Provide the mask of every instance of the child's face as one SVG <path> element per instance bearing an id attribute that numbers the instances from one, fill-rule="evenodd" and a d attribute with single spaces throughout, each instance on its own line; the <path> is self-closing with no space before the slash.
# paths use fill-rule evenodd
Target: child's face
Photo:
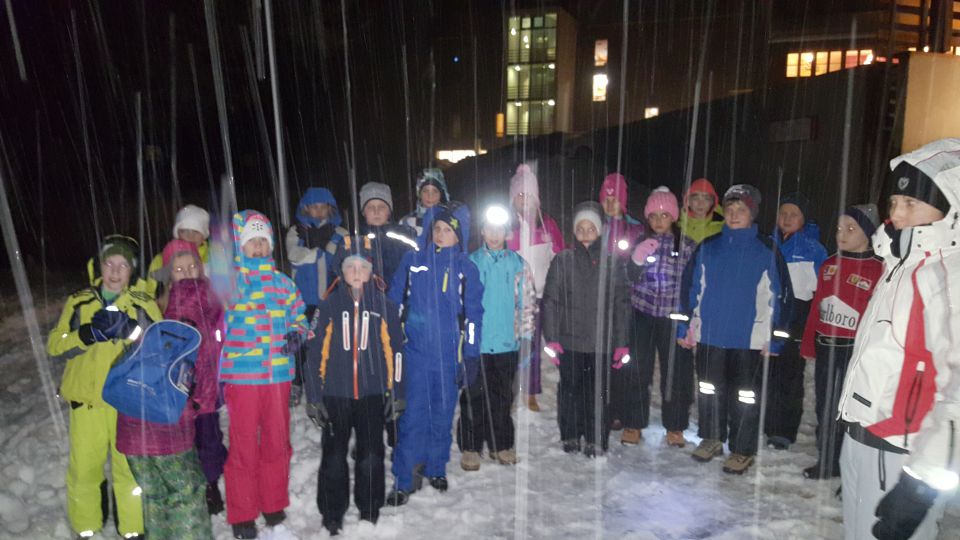
<path id="1" fill-rule="evenodd" d="M 305 212 L 308 216 L 314 219 L 323 221 L 329 218 L 331 211 L 330 205 L 326 203 L 313 203 L 304 206 Z"/>
<path id="2" fill-rule="evenodd" d="M 519 213 L 525 215 L 536 210 L 536 198 L 528 196 L 525 193 L 521 192 L 515 195 L 512 201 L 512 204 L 515 210 Z"/>
<path id="3" fill-rule="evenodd" d="M 778 213 L 777 226 L 784 237 L 788 237 L 801 229 L 806 221 L 799 207 L 791 203 L 782 204 Z"/>
<path id="4" fill-rule="evenodd" d="M 500 225 L 485 224 L 481 230 L 481 235 L 487 248 L 493 250 L 502 250 L 505 244 L 506 232 L 504 226 Z"/>
<path id="5" fill-rule="evenodd" d="M 582 220 L 575 225 L 575 236 L 578 241 L 586 247 L 588 247 L 599 238 L 599 232 L 593 223 L 587 220 Z"/>
<path id="6" fill-rule="evenodd" d="M 436 206 L 441 201 L 441 191 L 435 186 L 427 184 L 420 191 L 420 203 L 423 208 L 430 208 Z"/>
<path id="7" fill-rule="evenodd" d="M 195 279 L 201 276 L 201 266 L 191 253 L 183 253 L 175 256 L 171 263 L 171 276 L 174 283 L 178 282 L 184 279 Z"/>
<path id="8" fill-rule="evenodd" d="M 438 221 L 434 223 L 432 231 L 433 233 L 433 240 L 436 246 L 440 248 L 444 248 L 451 247 L 457 244 L 459 241 L 455 232 L 445 221 Z"/>
<path id="9" fill-rule="evenodd" d="M 246 258 L 263 258 L 270 255 L 270 244 L 265 238 L 259 237 L 255 237 L 243 244 L 242 249 Z"/>
<path id="10" fill-rule="evenodd" d="M 389 206 L 383 200 L 377 199 L 372 199 L 363 207 L 363 215 L 368 226 L 382 226 L 388 222 L 391 214 Z"/>
<path id="11" fill-rule="evenodd" d="M 664 212 L 654 213 L 647 216 L 650 227 L 653 232 L 657 234 L 664 234 L 670 230 L 674 220 L 671 214 Z"/>
<path id="12" fill-rule="evenodd" d="M 607 195 L 602 202 L 602 206 L 605 214 L 610 217 L 620 217 L 623 212 L 620 202 L 614 195 Z"/>
<path id="13" fill-rule="evenodd" d="M 713 196 L 707 193 L 691 193 L 688 198 L 688 208 L 693 213 L 695 218 L 705 218 L 715 205 L 715 200 Z"/>
<path id="14" fill-rule="evenodd" d="M 103 279 L 103 287 L 107 290 L 114 293 L 120 293 L 128 285 L 132 273 L 132 269 L 126 258 L 119 254 L 115 254 L 108 257 L 101 262 L 100 268 Z"/>
<path id="15" fill-rule="evenodd" d="M 186 229 L 180 228 L 177 234 L 178 239 L 186 241 L 192 243 L 197 246 L 199 246 L 203 243 L 205 239 L 202 233 L 198 231 L 190 229 Z"/>
<path id="16" fill-rule="evenodd" d="M 731 229 L 741 229 L 748 228 L 753 224 L 753 219 L 749 207 L 741 201 L 736 200 L 728 202 L 724 206 L 724 215 L 726 225 Z"/>
<path id="17" fill-rule="evenodd" d="M 352 258 L 345 262 L 342 268 L 345 280 L 350 287 L 356 289 L 361 289 L 363 285 L 370 280 L 372 272 L 371 266 L 356 258 Z"/>
<path id="18" fill-rule="evenodd" d="M 869 250 L 870 241 L 860 226 L 854 219 L 846 215 L 844 215 L 839 218 L 837 231 L 836 235 L 837 245 L 840 250 L 855 253 L 860 253 Z"/>
<path id="19" fill-rule="evenodd" d="M 890 197 L 890 219 L 892 223 L 897 230 L 917 226 L 926 225 L 940 220 L 944 218 L 944 214 L 940 210 L 933 206 L 912 197 L 901 195 L 894 195 Z"/>

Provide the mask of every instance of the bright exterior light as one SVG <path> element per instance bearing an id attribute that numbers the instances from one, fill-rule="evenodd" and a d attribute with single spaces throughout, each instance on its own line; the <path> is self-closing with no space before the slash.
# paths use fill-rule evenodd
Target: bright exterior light
<path id="1" fill-rule="evenodd" d="M 864 62 L 864 65 L 868 65 L 874 62 L 874 56 L 872 52 L 867 55 L 867 56 Z"/>
<path id="2" fill-rule="evenodd" d="M 598 73 L 593 75 L 593 101 L 597 102 L 606 101 L 606 97 L 608 81 L 608 76 L 604 73 Z"/>
<path id="3" fill-rule="evenodd" d="M 519 108 L 520 107 L 522 106 L 522 102 L 518 101 L 514 103 L 514 106 Z"/>
<path id="4" fill-rule="evenodd" d="M 547 67 L 552 70 L 556 68 L 556 67 L 555 63 L 549 63 Z M 960 50 L 959 48 L 958 50 Z"/>
<path id="5" fill-rule="evenodd" d="M 923 48 L 923 52 L 927 53 L 928 51 L 929 53 L 929 46 L 924 46 Z"/>
<path id="6" fill-rule="evenodd" d="M 510 34 L 514 36 L 515 36 L 519 33 L 518 32 L 516 28 L 511 28 L 510 30 Z"/>
<path id="7" fill-rule="evenodd" d="M 809 63 L 813 62 L 815 57 L 813 53 L 811 52 L 806 52 L 802 54 L 802 60 Z"/>
<path id="8" fill-rule="evenodd" d="M 478 155 L 477 151 L 470 149 L 458 149 L 453 150 L 439 150 L 435 153 L 438 160 L 447 161 L 451 163 L 456 163 L 466 158 Z M 481 149 L 478 153 L 482 155 L 486 153 L 486 150 Z"/>
<path id="9" fill-rule="evenodd" d="M 547 102 L 548 105 L 551 106 L 555 106 L 556 104 L 555 100 L 551 99 L 550 98 Z"/>
<path id="10" fill-rule="evenodd" d="M 493 205 L 488 208 L 485 213 L 485 222 L 490 225 L 499 226 L 506 225 L 509 220 L 509 214 L 503 206 L 497 205 Z"/>
<path id="11" fill-rule="evenodd" d="M 522 39 L 524 43 L 528 43 L 530 42 L 530 38 L 529 35 L 524 35 Z"/>
<path id="12" fill-rule="evenodd" d="M 659 114 L 659 108 L 657 107 L 647 107 L 644 111 L 644 118 L 647 119 L 658 116 Z"/>
<path id="13" fill-rule="evenodd" d="M 519 65 L 515 65 L 514 68 L 514 70 L 518 72 L 521 71 L 521 66 Z"/>

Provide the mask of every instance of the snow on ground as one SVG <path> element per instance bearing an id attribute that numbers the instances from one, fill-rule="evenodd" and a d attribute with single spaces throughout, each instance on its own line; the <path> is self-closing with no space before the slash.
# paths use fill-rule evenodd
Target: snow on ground
<path id="1" fill-rule="evenodd" d="M 841 538 L 843 533 L 840 501 L 833 496 L 840 481 L 809 481 L 799 471 L 813 462 L 812 370 L 808 370 L 807 409 L 798 443 L 789 451 L 762 451 L 757 464 L 742 478 L 722 473 L 720 459 L 703 465 L 689 458 L 696 439 L 694 426 L 686 433 L 691 444 L 682 450 L 666 446 L 656 407 L 642 443 L 636 447 L 620 446 L 618 432 L 611 434 L 611 449 L 606 457 L 594 460 L 564 454 L 560 449 L 555 407 L 557 370 L 547 362 L 541 413 L 517 410 L 518 448 L 522 462 L 515 467 L 501 466 L 487 459 L 479 472 L 466 473 L 459 468 L 459 452 L 454 448 L 448 470 L 450 490 L 441 494 L 428 487 L 414 495 L 404 508 L 384 508 L 377 526 L 359 522 L 355 506 L 348 513 L 342 538 L 613 538 L 650 539 Z M 66 436 L 58 437 L 42 392 L 36 363 L 32 357 L 23 319 L 8 295 L 0 300 L 0 538 L 71 538 L 66 516 L 65 475 L 68 451 Z M 287 525 L 302 539 L 326 538 L 315 503 L 320 434 L 300 408 L 292 416 L 293 457 Z M 960 502 L 955 497 L 944 523 L 940 539 L 960 539 Z M 63 305 L 55 301 L 38 307 L 41 328 L 49 330 Z M 212 518 L 217 539 L 232 538 L 223 514 Z M 53 361 L 47 364 L 58 382 L 63 365 Z M 111 524 L 98 537 L 117 538 Z M 67 417 L 66 404 L 58 403 L 57 408 Z"/>

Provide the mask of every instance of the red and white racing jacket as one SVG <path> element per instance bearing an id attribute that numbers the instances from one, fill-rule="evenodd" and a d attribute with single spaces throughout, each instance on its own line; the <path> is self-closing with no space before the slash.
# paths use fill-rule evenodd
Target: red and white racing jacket
<path id="1" fill-rule="evenodd" d="M 873 434 L 911 453 L 906 465 L 912 473 L 933 487 L 949 489 L 955 486 L 960 465 L 960 170 L 960 166 L 938 170 L 930 176 L 951 203 L 951 210 L 944 219 L 932 224 L 913 228 L 908 254 L 902 259 L 891 253 L 891 236 L 882 228 L 873 237 L 875 253 L 884 259 L 885 271 L 861 320 L 839 405 L 840 420 L 861 424 Z M 941 141 L 960 157 L 960 139 Z M 914 156 L 915 152 L 902 157 L 921 163 L 932 155 Z"/>

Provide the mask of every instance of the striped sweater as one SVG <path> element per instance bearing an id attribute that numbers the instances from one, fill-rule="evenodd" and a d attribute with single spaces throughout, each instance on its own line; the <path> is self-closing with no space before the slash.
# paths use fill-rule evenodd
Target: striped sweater
<path id="1" fill-rule="evenodd" d="M 246 258 L 238 242 L 244 226 L 252 220 L 264 221 L 272 237 L 272 229 L 267 218 L 256 211 L 246 210 L 233 215 L 233 233 L 235 253 L 236 291 L 226 313 L 226 336 L 220 360 L 220 380 L 227 383 L 252 385 L 281 383 L 291 381 L 295 373 L 295 358 L 282 352 L 288 332 L 306 333 L 305 307 L 298 290 L 290 278 L 276 269 L 272 257 L 260 258 Z"/>

